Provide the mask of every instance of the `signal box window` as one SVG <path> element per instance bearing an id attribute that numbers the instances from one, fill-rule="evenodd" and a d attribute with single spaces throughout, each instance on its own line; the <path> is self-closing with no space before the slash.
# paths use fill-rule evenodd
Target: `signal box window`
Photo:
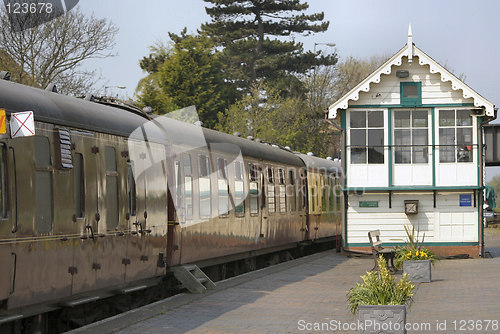
<path id="1" fill-rule="evenodd" d="M 460 163 L 473 161 L 473 142 L 472 138 L 473 134 L 472 119 L 470 115 L 470 110 L 439 110 L 439 150 L 440 162 L 445 163 L 451 163 L 456 162 Z"/>
<path id="2" fill-rule="evenodd" d="M 351 164 L 384 164 L 384 115 L 383 111 L 352 111 L 350 114 L 350 134 Z"/>

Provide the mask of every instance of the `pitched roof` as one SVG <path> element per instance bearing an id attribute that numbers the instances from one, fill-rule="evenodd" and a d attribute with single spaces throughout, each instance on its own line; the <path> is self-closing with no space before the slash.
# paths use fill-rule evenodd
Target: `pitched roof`
<path id="1" fill-rule="evenodd" d="M 494 116 L 494 105 L 464 83 L 412 43 L 409 35 L 409 42 L 400 50 L 386 62 L 377 69 L 345 95 L 331 105 L 328 109 L 328 117 L 331 119 L 335 118 L 338 110 L 348 108 L 349 101 L 358 101 L 360 92 L 369 92 L 371 83 L 379 83 L 382 74 L 391 74 L 393 66 L 400 66 L 402 63 L 402 57 L 408 57 L 409 62 L 414 57 L 418 57 L 418 61 L 420 65 L 429 65 L 431 73 L 436 73 L 440 74 L 442 82 L 450 81 L 453 90 L 461 90 L 464 98 L 472 98 L 474 102 L 474 107 L 484 107 L 487 116 Z"/>

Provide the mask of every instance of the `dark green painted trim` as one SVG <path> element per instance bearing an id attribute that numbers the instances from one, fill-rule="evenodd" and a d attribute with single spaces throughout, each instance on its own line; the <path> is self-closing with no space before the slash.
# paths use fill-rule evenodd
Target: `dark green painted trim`
<path id="1" fill-rule="evenodd" d="M 479 242 L 424 242 L 423 246 L 475 246 L 479 245 Z M 348 248 L 349 247 L 371 247 L 370 243 L 347 243 Z M 383 242 L 383 246 L 393 247 L 398 246 L 402 246 L 406 244 L 404 242 L 400 243 L 389 243 Z"/>
<path id="2" fill-rule="evenodd" d="M 433 106 L 431 109 L 431 124 L 432 128 L 431 132 L 432 136 L 432 164 L 432 186 L 435 187 L 436 185 L 436 152 L 435 148 L 436 142 L 435 143 L 436 138 L 435 129 L 435 109 Z"/>
<path id="3" fill-rule="evenodd" d="M 343 171 L 343 175 L 342 186 L 345 186 L 347 182 L 347 150 L 346 152 L 347 139 L 346 110 L 340 110 L 341 123 L 341 127 L 343 130 L 343 136 L 341 140 L 341 154 L 342 160 L 341 160 Z M 344 234 L 345 235 L 341 236 L 342 242 L 342 247 L 347 247 L 347 223 L 348 215 L 346 207 L 347 203 L 347 193 L 345 193 L 343 197 L 342 209 L 344 213 L 343 226 L 344 224 Z"/>
<path id="4" fill-rule="evenodd" d="M 417 190 L 425 190 L 429 191 L 438 190 L 466 190 L 483 189 L 479 186 L 393 186 L 391 187 L 351 187 L 342 189 L 345 191 L 390 191 L 388 190 L 394 191 Z"/>
<path id="5" fill-rule="evenodd" d="M 388 110 L 388 146 L 389 144 L 388 151 L 388 155 L 389 153 L 388 160 L 388 181 L 389 187 L 393 187 L 393 181 L 392 177 L 393 173 L 392 158 L 392 110 L 390 107 Z"/>
<path id="6" fill-rule="evenodd" d="M 414 107 L 416 106 L 412 106 L 397 104 L 386 104 L 388 105 L 380 104 L 374 104 L 372 105 L 353 105 L 348 107 L 349 109 L 362 108 L 403 108 Z M 455 104 L 423 104 L 416 107 L 421 108 L 431 108 L 436 107 L 434 108 L 445 107 L 470 107 L 475 105 L 472 103 L 457 103 Z"/>
<path id="7" fill-rule="evenodd" d="M 400 104 L 403 106 L 411 107 L 420 106 L 422 105 L 422 83 L 420 82 L 400 82 Z M 418 97 L 405 98 L 403 92 L 404 94 L 404 88 L 408 86 L 417 86 L 418 92 Z"/>

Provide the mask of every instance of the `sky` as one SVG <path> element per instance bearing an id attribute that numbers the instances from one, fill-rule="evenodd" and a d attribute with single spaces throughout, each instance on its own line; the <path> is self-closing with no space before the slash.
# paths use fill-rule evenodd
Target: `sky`
<path id="1" fill-rule="evenodd" d="M 305 49 L 313 50 L 315 43 L 334 43 L 341 59 L 350 56 L 362 58 L 383 54 L 393 55 L 407 43 L 408 26 L 411 22 L 414 44 L 441 64 L 453 69 L 455 74 L 466 74 L 465 83 L 498 107 L 500 103 L 500 89 L 497 81 L 500 76 L 500 67 L 496 61 L 500 54 L 500 26 L 498 22 L 500 10 L 500 0 L 421 0 L 417 1 L 385 0 L 307 0 L 310 7 L 307 13 L 325 12 L 325 19 L 331 23 L 326 32 L 305 36 L 295 35 L 295 40 L 302 42 Z M 112 21 L 120 30 L 116 38 L 115 57 L 88 61 L 84 66 L 99 73 L 104 79 L 102 85 L 109 86 L 108 93 L 133 98 L 138 81 L 146 75 L 139 67 L 139 60 L 149 54 L 149 47 L 160 41 L 169 42 L 168 32 L 179 33 L 185 26 L 189 32 L 195 33 L 202 23 L 210 21 L 210 17 L 206 14 L 204 0 L 104 0 L 81 0 L 79 6 L 84 13 Z M 500 168 L 487 168 L 487 179 L 500 172 Z M 318 44 L 317 48 L 328 52 L 330 47 Z M 115 86 L 126 86 L 123 91 Z"/>

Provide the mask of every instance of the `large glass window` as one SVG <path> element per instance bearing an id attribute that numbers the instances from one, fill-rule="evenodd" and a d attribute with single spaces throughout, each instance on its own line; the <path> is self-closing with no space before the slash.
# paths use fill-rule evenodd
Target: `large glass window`
<path id="1" fill-rule="evenodd" d="M 439 142 L 440 162 L 473 162 L 473 142 L 472 138 L 473 134 L 472 122 L 472 118 L 470 115 L 470 110 L 439 110 Z"/>
<path id="2" fill-rule="evenodd" d="M 384 164 L 384 115 L 383 111 L 352 111 L 350 114 L 350 135 L 351 157 L 351 163 L 354 164 Z"/>
<path id="3" fill-rule="evenodd" d="M 394 112 L 394 155 L 396 164 L 428 163 L 428 111 L 424 110 L 399 110 Z"/>

